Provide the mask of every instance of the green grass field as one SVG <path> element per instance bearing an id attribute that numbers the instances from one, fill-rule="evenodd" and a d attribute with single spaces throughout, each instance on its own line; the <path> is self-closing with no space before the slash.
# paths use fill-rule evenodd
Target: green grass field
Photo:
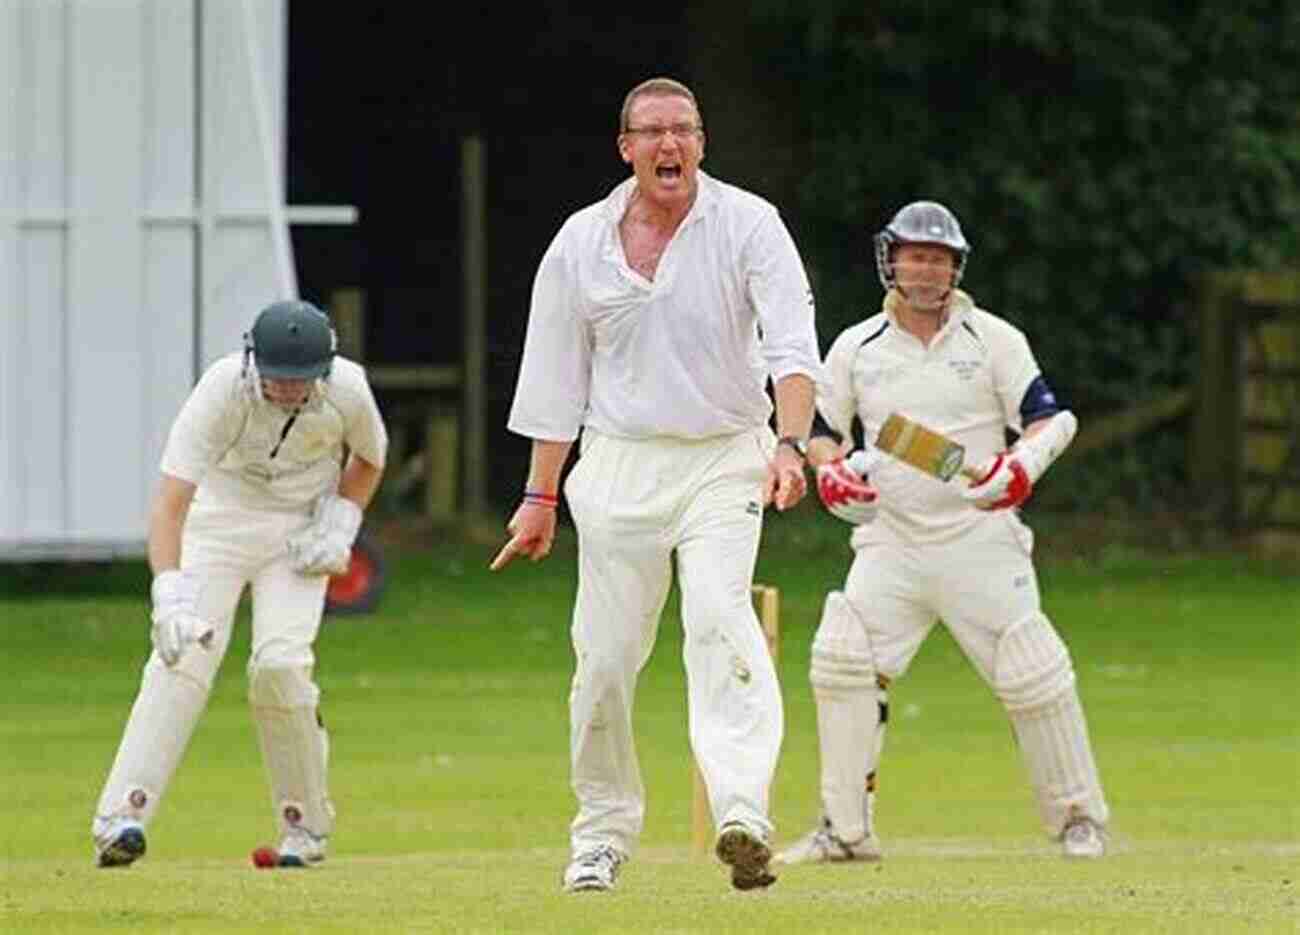
<path id="1" fill-rule="evenodd" d="M 1300 581 L 1296 569 L 1233 557 L 1151 557 L 1116 548 L 1076 560 L 1056 541 L 1040 571 L 1047 609 L 1071 646 L 1113 812 L 1112 855 L 1099 863 L 1067 863 L 1041 834 L 1004 716 L 945 633 L 937 631 L 896 689 L 878 810 L 887 859 L 879 865 L 788 869 L 768 892 L 735 894 L 718 864 L 690 857 L 690 779 L 676 604 L 671 605 L 638 695 L 639 748 L 650 800 L 643 846 L 612 894 L 569 896 L 558 889 L 573 806 L 567 783 L 568 612 L 574 577 L 572 538 L 565 536 L 551 561 L 489 576 L 490 545 L 450 544 L 390 555 L 389 587 L 377 614 L 328 619 L 319 643 L 319 676 L 333 740 L 332 790 L 340 815 L 328 862 L 314 871 L 256 871 L 247 856 L 258 843 L 274 843 L 271 810 L 244 697 L 248 629 L 242 624 L 193 744 L 149 834 L 149 856 L 127 871 L 94 870 L 88 837 L 89 815 L 115 749 L 148 647 L 145 569 L 138 565 L 0 570 L 0 932 L 848 932 L 1283 932 L 1300 927 L 1300 721 Z M 806 676 L 810 640 L 825 589 L 839 584 L 850 558 L 840 525 L 805 511 L 771 521 L 758 578 L 782 588 L 782 673 L 789 725 L 773 797 L 779 844 L 804 832 L 817 814 L 814 716 Z"/>

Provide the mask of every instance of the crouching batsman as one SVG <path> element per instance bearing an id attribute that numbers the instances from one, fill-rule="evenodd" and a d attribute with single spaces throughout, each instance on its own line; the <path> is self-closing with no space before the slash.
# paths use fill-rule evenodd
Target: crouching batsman
<path id="1" fill-rule="evenodd" d="M 212 364 L 188 398 L 171 428 L 161 463 L 161 478 L 149 519 L 148 557 L 152 571 L 152 651 L 117 754 L 95 810 L 92 831 L 98 864 L 107 867 L 128 865 L 145 854 L 147 828 L 189 742 L 230 639 L 237 602 L 246 585 L 251 590 L 252 632 L 248 693 L 280 831 L 279 865 L 304 866 L 323 860 L 335 817 L 327 787 L 328 736 L 319 713 L 320 692 L 313 678 L 313 646 L 321 623 L 328 577 L 346 570 L 364 510 L 378 485 L 387 446 L 386 431 L 362 367 L 335 354 L 335 335 L 325 314 L 306 302 L 275 302 L 258 315 L 242 350 Z"/>
<path id="2" fill-rule="evenodd" d="M 816 704 L 820 752 L 822 816 L 811 832 L 775 858 L 786 864 L 876 860 L 882 852 L 873 822 L 875 780 L 884 728 L 886 686 L 903 675 L 936 621 L 943 623 L 1007 712 L 1047 833 L 1062 844 L 1065 857 L 1101 857 L 1108 814 L 1067 647 L 1042 610 L 1032 557 L 1032 534 L 1016 513 L 1038 480 L 1074 438 L 1074 414 L 1059 407 L 1019 329 L 979 308 L 957 287 L 970 249 L 954 214 L 935 202 L 917 202 L 904 206 L 876 238 L 878 272 L 886 291 L 883 310 L 841 333 L 828 354 L 817 390 L 817 419 L 809 449 L 822 501 L 830 511 L 851 524 L 855 557 L 842 590 L 829 592 L 811 650 L 810 678 Z M 874 439 L 893 413 L 965 447 L 966 474 L 946 482 L 876 450 L 850 452 L 854 420 L 860 421 L 865 440 Z M 1021 434 L 1017 445 L 1004 451 L 1007 428 Z"/>

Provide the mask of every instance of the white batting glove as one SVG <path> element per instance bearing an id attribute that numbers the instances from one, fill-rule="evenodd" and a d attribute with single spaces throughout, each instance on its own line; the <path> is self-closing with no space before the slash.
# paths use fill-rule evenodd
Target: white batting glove
<path id="1" fill-rule="evenodd" d="M 197 615 L 198 581 L 180 570 L 172 569 L 160 573 L 154 577 L 151 588 L 152 608 L 151 640 L 158 655 L 169 668 L 175 666 L 189 646 L 197 644 L 206 650 L 210 647 L 214 632 L 213 628 Z"/>
<path id="2" fill-rule="evenodd" d="M 1023 503 L 1032 493 L 1033 483 L 1018 454 L 1014 452 L 1003 452 L 990 459 L 982 468 L 983 478 L 962 491 L 962 497 L 981 510 L 994 510 L 1014 508 Z"/>
<path id="3" fill-rule="evenodd" d="M 336 575 L 345 573 L 349 566 L 353 544 L 359 531 L 363 516 L 361 508 L 350 499 L 331 494 L 318 499 L 312 524 L 289 537 L 287 544 L 291 562 L 295 570 L 305 575 Z"/>
<path id="4" fill-rule="evenodd" d="M 878 491 L 867 481 L 866 474 L 873 461 L 867 452 L 858 450 L 846 459 L 839 459 L 819 466 L 816 471 L 818 494 L 823 504 L 830 513 L 840 519 L 853 525 L 862 525 L 875 519 L 877 508 Z"/>

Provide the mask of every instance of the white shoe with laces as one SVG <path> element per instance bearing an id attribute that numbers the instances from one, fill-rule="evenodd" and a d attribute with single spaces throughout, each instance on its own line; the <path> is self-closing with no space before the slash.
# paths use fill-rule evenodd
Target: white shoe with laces
<path id="1" fill-rule="evenodd" d="M 852 862 L 878 862 L 882 857 L 880 842 L 874 831 L 874 811 L 876 792 L 867 790 L 863 799 L 864 836 L 857 841 L 847 842 L 837 835 L 828 817 L 824 813 L 813 830 L 774 857 L 774 862 L 789 865 L 805 863 Z"/>
<path id="2" fill-rule="evenodd" d="M 774 862 L 786 865 L 806 863 L 867 862 L 879 861 L 882 856 L 880 845 L 875 835 L 869 832 L 857 841 L 847 842 L 837 836 L 828 818 L 823 815 L 816 828 L 774 857 Z"/>
<path id="3" fill-rule="evenodd" d="M 305 828 L 295 826 L 289 828 L 282 839 L 278 851 L 278 866 L 283 867 L 307 867 L 321 862 L 325 859 L 327 838 L 315 836 Z"/>
<path id="4" fill-rule="evenodd" d="M 1067 858 L 1076 859 L 1096 859 L 1105 855 L 1105 838 L 1101 827 L 1089 817 L 1077 816 L 1070 819 L 1062 834 L 1063 855 Z"/>
<path id="5" fill-rule="evenodd" d="M 580 853 L 573 858 L 565 870 L 562 881 L 563 889 L 569 892 L 594 892 L 611 890 L 614 886 L 620 867 L 627 859 L 612 847 L 605 845 Z"/>

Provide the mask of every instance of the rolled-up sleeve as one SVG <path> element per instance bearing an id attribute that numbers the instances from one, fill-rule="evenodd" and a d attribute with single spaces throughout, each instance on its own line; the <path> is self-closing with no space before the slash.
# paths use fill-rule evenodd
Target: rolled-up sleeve
<path id="1" fill-rule="evenodd" d="M 844 438 L 851 438 L 853 418 L 856 414 L 856 403 L 852 378 L 853 359 L 859 342 L 853 339 L 858 329 L 854 328 L 840 335 L 828 353 L 822 375 L 816 382 L 816 406 L 824 421 Z"/>
<path id="2" fill-rule="evenodd" d="M 565 254 L 566 228 L 561 230 L 543 257 L 534 282 L 521 366 L 508 423 L 510 431 L 529 438 L 553 441 L 572 441 L 577 437 L 587 410 L 590 392 L 592 345 L 591 336 L 580 315 L 580 297 L 573 264 Z"/>
<path id="3" fill-rule="evenodd" d="M 388 443 L 388 434 L 381 414 L 363 369 L 358 367 L 352 382 L 351 404 L 346 419 L 344 440 L 350 450 L 373 466 L 382 469 L 385 465 Z"/>
<path id="4" fill-rule="evenodd" d="M 805 374 L 816 381 L 821 373 L 820 357 L 815 327 L 815 308 L 813 294 L 795 243 L 776 211 L 764 213 L 747 246 L 748 286 L 750 298 L 756 308 L 762 332 L 762 351 L 773 382 L 792 374 Z"/>
<path id="5" fill-rule="evenodd" d="M 204 374 L 183 405 L 171 428 L 160 463 L 160 471 L 196 485 L 201 483 L 209 471 L 233 443 L 242 420 L 238 401 L 240 388 L 240 364 L 232 358 L 223 358 L 212 365 Z"/>

